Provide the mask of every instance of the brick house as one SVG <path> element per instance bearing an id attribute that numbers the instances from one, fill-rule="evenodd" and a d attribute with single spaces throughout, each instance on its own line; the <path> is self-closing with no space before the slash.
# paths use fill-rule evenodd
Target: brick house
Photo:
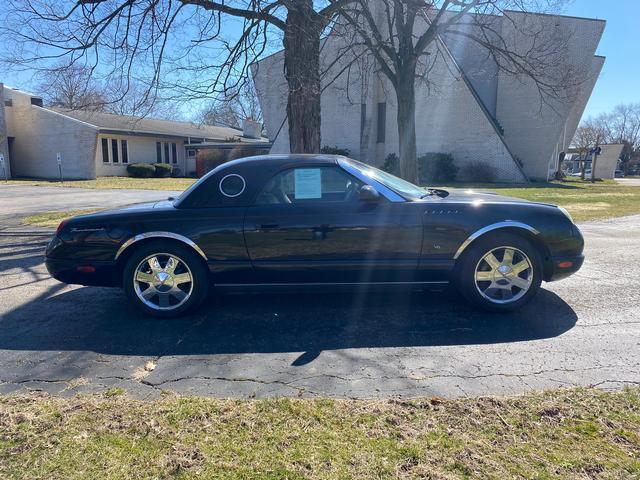
<path id="1" fill-rule="evenodd" d="M 269 141 L 252 132 L 229 128 L 173 121 L 117 115 L 108 113 L 45 107 L 40 97 L 0 84 L 0 153 L 4 154 L 8 175 L 16 177 L 58 178 L 57 153 L 61 154 L 64 177 L 68 179 L 91 179 L 101 176 L 126 176 L 126 165 L 133 163 L 167 163 L 179 168 L 182 173 L 188 175 L 195 173 L 197 151 L 205 149 L 229 150 L 241 146 L 263 153 L 270 148 Z"/>

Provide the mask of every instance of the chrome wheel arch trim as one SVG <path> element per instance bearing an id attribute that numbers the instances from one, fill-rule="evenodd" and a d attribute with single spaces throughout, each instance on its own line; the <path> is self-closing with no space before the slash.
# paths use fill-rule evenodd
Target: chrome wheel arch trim
<path id="1" fill-rule="evenodd" d="M 115 257 L 115 261 L 131 246 L 140 241 L 151 238 L 167 239 L 171 239 L 179 241 L 192 248 L 206 261 L 209 261 L 203 250 L 194 242 L 190 239 L 182 235 L 171 232 L 166 232 L 158 231 L 156 232 L 147 232 L 136 235 L 125 242 L 118 250 Z"/>
<path id="2" fill-rule="evenodd" d="M 473 241 L 490 232 L 501 229 L 508 228 L 516 228 L 528 231 L 530 233 L 537 236 L 541 233 L 530 225 L 520 222 L 507 220 L 486 226 L 478 230 L 469 236 L 461 245 L 454 256 L 454 260 L 457 260 Z"/>

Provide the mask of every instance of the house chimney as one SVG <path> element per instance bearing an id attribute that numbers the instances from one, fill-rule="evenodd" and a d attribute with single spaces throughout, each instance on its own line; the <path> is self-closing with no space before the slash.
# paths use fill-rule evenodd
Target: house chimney
<path id="1" fill-rule="evenodd" d="M 261 123 L 256 121 L 251 118 L 246 118 L 243 122 L 243 137 L 257 139 L 261 138 L 262 127 Z"/>

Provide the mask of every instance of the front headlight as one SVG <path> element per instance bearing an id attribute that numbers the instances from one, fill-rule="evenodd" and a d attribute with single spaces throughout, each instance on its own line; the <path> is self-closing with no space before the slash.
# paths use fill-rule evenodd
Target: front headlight
<path id="1" fill-rule="evenodd" d="M 571 215 L 566 209 L 562 207 L 558 207 L 563 214 L 569 219 L 571 223 L 574 223 L 573 219 Z"/>

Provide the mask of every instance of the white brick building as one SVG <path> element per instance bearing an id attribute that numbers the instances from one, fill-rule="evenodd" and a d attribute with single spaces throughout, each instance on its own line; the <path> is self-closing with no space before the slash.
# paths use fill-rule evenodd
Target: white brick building
<path id="1" fill-rule="evenodd" d="M 460 169 L 459 178 L 464 179 L 469 166 L 477 162 L 492 165 L 500 181 L 522 181 L 528 179 L 548 179 L 556 172 L 561 151 L 566 152 L 603 65 L 604 57 L 594 56 L 605 25 L 604 21 L 571 17 L 509 12 L 509 21 L 495 16 L 495 26 L 516 50 L 530 48 L 529 39 L 521 32 L 540 26 L 556 32 L 569 40 L 569 47 L 564 55 L 567 71 L 582 72 L 578 88 L 563 93 L 570 99 L 551 105 L 541 104 L 538 92 L 531 82 L 500 73 L 494 61 L 474 43 L 443 37 L 430 53 L 437 59 L 429 75 L 430 86 L 418 81 L 416 85 L 417 154 L 432 152 L 451 153 Z M 323 43 L 321 59 L 323 66 L 322 125 L 322 144 L 349 149 L 353 157 L 380 167 L 388 154 L 399 152 L 395 93 L 387 80 L 380 75 L 353 67 L 346 73 L 338 74 L 351 59 L 349 53 L 344 53 L 343 44 L 351 36 L 330 34 Z M 264 116 L 267 133 L 274 144 L 272 153 L 288 153 L 289 142 L 286 114 L 287 86 L 283 75 L 284 65 L 283 53 L 279 52 L 254 65 L 253 73 Z"/>
<path id="2" fill-rule="evenodd" d="M 195 157 L 198 150 L 208 148 L 228 150 L 238 145 L 255 147 L 260 150 L 270 147 L 266 139 L 245 136 L 243 131 L 231 128 L 208 126 L 182 122 L 133 117 L 81 110 L 72 111 L 44 106 L 41 98 L 22 91 L 4 86 L 0 82 L 0 153 L 4 154 L 8 177 L 58 178 L 57 153 L 61 154 L 64 179 L 92 179 L 98 176 L 126 176 L 126 165 L 134 163 L 167 163 L 179 168 L 183 174 L 190 174 L 196 171 Z"/>

